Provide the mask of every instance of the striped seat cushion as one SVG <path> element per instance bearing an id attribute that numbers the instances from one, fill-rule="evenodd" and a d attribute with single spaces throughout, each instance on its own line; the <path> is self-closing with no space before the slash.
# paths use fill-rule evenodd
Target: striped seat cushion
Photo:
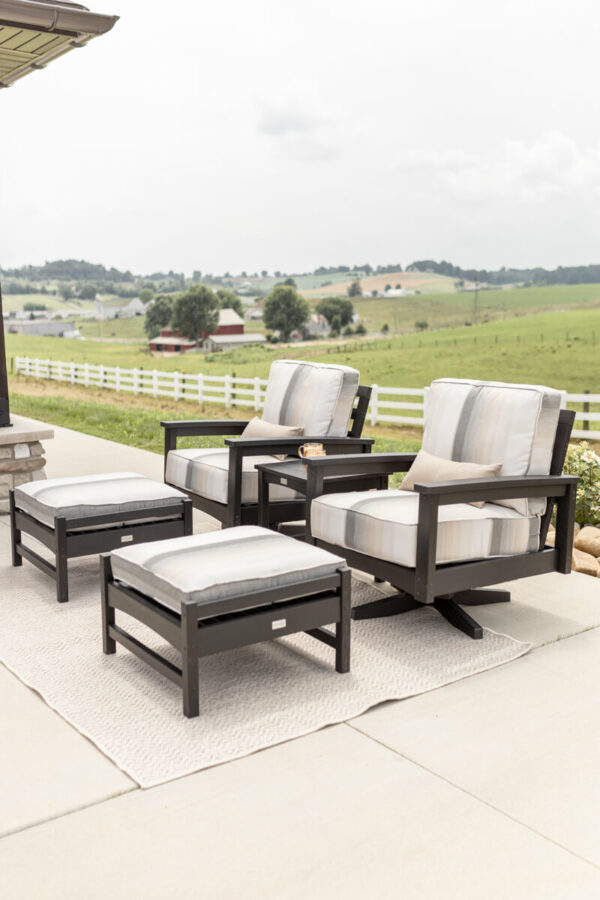
<path id="1" fill-rule="evenodd" d="M 172 487 L 134 473 L 122 472 L 89 476 L 61 478 L 30 482 L 14 490 L 15 505 L 38 521 L 52 527 L 57 516 L 71 518 L 104 514 L 109 515 L 120 513 L 124 515 L 146 509 L 172 505 L 174 501 L 185 499 L 185 495 Z"/>
<path id="2" fill-rule="evenodd" d="M 560 391 L 542 386 L 473 381 L 446 378 L 434 381 L 426 394 L 423 449 L 443 459 L 482 464 L 502 463 L 501 476 L 539 475 L 549 474 L 561 403 Z M 544 513 L 546 503 L 545 498 L 499 500 L 500 505 L 514 509 L 524 515 Z"/>
<path id="3" fill-rule="evenodd" d="M 255 526 L 241 526 L 221 531 L 172 539 L 156 543 L 141 544 L 113 552 L 111 556 L 114 577 L 175 611 L 180 611 L 182 601 L 209 602 L 239 597 L 242 610 L 244 596 L 249 593 L 289 585 L 316 577 L 324 577 L 334 574 L 340 565 L 346 565 L 343 559 L 321 549 L 278 533 Z"/>
<path id="4" fill-rule="evenodd" d="M 411 568 L 416 566 L 416 545 L 419 503 L 419 497 L 412 492 L 389 490 L 325 495 L 314 500 L 311 506 L 311 528 L 313 536 L 330 544 L 355 550 L 363 554 Z M 446 563 L 525 553 L 537 550 L 539 543 L 539 516 L 521 516 L 516 511 L 487 502 L 481 509 L 468 504 L 445 505 L 439 508 L 437 563 Z"/>
<path id="5" fill-rule="evenodd" d="M 205 448 L 201 449 L 179 449 L 168 452 L 165 480 L 169 483 L 220 503 L 228 503 L 227 493 L 229 473 L 229 450 L 221 448 Z M 255 468 L 257 464 L 276 463 L 280 461 L 276 456 L 245 456 L 243 460 L 242 481 L 242 504 L 256 503 L 258 499 L 258 474 Z M 270 485 L 269 500 L 287 500 L 299 498 L 300 494 L 288 488 L 275 485 Z"/>
<path id="6" fill-rule="evenodd" d="M 290 360 L 278 360 L 271 365 L 264 403 L 263 419 L 269 422 L 284 425 L 303 426 L 306 437 L 329 436 L 346 436 L 353 405 L 359 384 L 359 372 L 351 367 Z"/>

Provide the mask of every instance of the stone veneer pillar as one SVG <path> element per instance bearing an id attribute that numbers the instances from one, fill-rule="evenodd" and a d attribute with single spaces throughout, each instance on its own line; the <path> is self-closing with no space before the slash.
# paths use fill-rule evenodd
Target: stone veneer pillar
<path id="1" fill-rule="evenodd" d="M 13 488 L 33 480 L 46 478 L 44 449 L 41 441 L 53 438 L 55 432 L 43 424 L 17 416 L 10 416 L 14 426 L 0 428 L 0 514 L 9 512 L 9 491 Z"/>

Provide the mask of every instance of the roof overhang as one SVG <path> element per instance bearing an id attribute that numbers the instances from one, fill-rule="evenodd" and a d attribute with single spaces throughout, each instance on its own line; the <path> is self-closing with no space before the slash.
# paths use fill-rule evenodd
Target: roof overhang
<path id="1" fill-rule="evenodd" d="M 7 87 L 26 74 L 44 67 L 53 60 L 75 48 L 82 46 L 90 40 L 110 30 L 119 17 L 92 13 L 85 7 L 79 4 L 52 0 L 0 0 L 0 87 Z"/>

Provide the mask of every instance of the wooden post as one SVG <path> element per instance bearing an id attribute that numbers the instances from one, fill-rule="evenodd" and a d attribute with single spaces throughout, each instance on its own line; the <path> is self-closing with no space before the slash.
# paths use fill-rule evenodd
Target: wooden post
<path id="1" fill-rule="evenodd" d="M 588 400 L 583 403 L 583 413 L 590 413 L 590 405 Z M 583 419 L 583 430 L 589 430 L 589 419 Z M 584 394 L 590 394 L 589 388 L 583 391 Z"/>

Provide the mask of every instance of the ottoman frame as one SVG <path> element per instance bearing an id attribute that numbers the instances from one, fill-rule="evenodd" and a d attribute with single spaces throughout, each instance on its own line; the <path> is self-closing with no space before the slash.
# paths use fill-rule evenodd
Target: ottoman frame
<path id="1" fill-rule="evenodd" d="M 10 511 L 12 566 L 22 566 L 23 557 L 56 581 L 57 602 L 68 602 L 68 559 L 98 554 L 127 545 L 179 537 L 192 534 L 193 503 L 185 496 L 169 505 L 154 506 L 132 511 L 71 517 L 55 516 L 54 529 L 15 506 L 14 491 L 9 492 Z M 22 543 L 22 533 L 28 534 L 39 541 L 55 554 L 55 565 Z"/>
<path id="2" fill-rule="evenodd" d="M 303 631 L 335 649 L 335 667 L 337 672 L 346 673 L 350 671 L 351 569 L 342 563 L 334 575 L 309 579 L 281 587 L 246 593 L 236 597 L 206 602 L 183 600 L 179 614 L 148 596 L 114 579 L 110 553 L 101 556 L 103 650 L 105 654 L 115 654 L 117 642 L 183 689 L 183 714 L 189 718 L 199 716 L 199 658 L 221 652 Z M 140 641 L 115 622 L 115 610 L 126 613 L 154 631 L 181 653 L 182 663 L 180 668 Z M 323 627 L 329 624 L 335 624 L 335 633 Z"/>

